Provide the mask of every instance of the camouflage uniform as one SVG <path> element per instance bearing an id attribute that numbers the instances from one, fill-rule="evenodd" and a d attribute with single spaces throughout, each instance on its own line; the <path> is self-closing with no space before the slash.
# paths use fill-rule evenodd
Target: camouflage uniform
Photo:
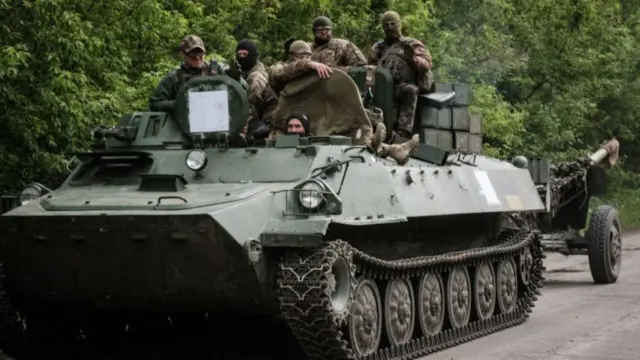
<path id="1" fill-rule="evenodd" d="M 311 50 L 309 44 L 299 40 L 292 43 L 290 47 L 290 57 L 288 62 L 279 62 L 271 66 L 268 70 L 268 75 L 269 83 L 275 94 L 279 94 L 288 82 L 312 70 L 310 66 L 312 61 L 309 59 L 302 59 L 294 61 L 291 61 L 291 55 L 311 55 Z"/>
<path id="2" fill-rule="evenodd" d="M 198 76 L 225 74 L 222 68 L 216 61 L 213 60 L 207 64 L 205 61 L 204 66 L 198 69 L 189 67 L 184 61 L 179 68 L 168 73 L 160 82 L 158 86 L 152 93 L 149 102 L 149 109 L 153 111 L 172 112 L 175 105 L 175 100 L 180 90 L 184 84 L 191 79 Z M 181 51 L 187 53 L 197 48 L 199 48 L 205 51 L 205 47 L 200 37 L 193 35 L 189 35 L 182 39 L 180 47 Z"/>
<path id="3" fill-rule="evenodd" d="M 367 61 L 366 59 L 358 47 L 349 40 L 333 38 L 327 43 L 323 45 L 312 44 L 312 60 L 319 62 L 331 67 L 355 67 L 367 65 Z"/>
<path id="4" fill-rule="evenodd" d="M 367 61 L 360 49 L 350 41 L 345 39 L 332 38 L 330 32 L 327 39 L 321 39 L 316 36 L 313 43 L 310 43 L 312 51 L 312 60 L 326 65 L 332 67 L 355 67 L 367 65 Z M 328 17 L 320 16 L 313 21 L 313 29 L 326 29 L 331 31 L 332 23 Z"/>
<path id="5" fill-rule="evenodd" d="M 433 76 L 431 71 L 432 61 L 431 55 L 422 42 L 413 38 L 401 36 L 400 27 L 400 18 L 397 13 L 390 11 L 383 15 L 381 21 L 385 30 L 386 39 L 373 45 L 370 50 L 367 59 L 369 64 L 381 66 L 389 70 L 392 74 L 395 86 L 395 101 L 399 103 L 399 114 L 397 132 L 404 136 L 410 136 L 413 130 L 414 118 L 419 92 L 429 92 L 433 82 Z"/>
<path id="6" fill-rule="evenodd" d="M 251 106 L 247 123 L 247 131 L 250 135 L 255 131 L 271 124 L 272 112 L 277 104 L 277 97 L 269 85 L 267 72 L 263 63 L 259 61 L 260 54 L 256 45 L 252 40 L 245 39 L 237 43 L 236 50 L 236 57 L 230 70 L 229 75 L 237 80 L 242 79 L 246 80 L 247 84 L 247 94 L 248 100 Z M 247 52 L 246 56 L 237 55 L 240 50 L 244 50 Z"/>
<path id="7" fill-rule="evenodd" d="M 265 66 L 261 62 L 257 62 L 255 66 L 251 69 L 249 73 L 243 76 L 246 80 L 248 84 L 248 100 L 252 107 L 252 112 L 250 121 L 253 119 L 260 119 L 269 124 L 271 115 L 272 114 L 266 112 L 270 106 L 277 102 L 277 97 L 269 85 L 268 74 Z"/>

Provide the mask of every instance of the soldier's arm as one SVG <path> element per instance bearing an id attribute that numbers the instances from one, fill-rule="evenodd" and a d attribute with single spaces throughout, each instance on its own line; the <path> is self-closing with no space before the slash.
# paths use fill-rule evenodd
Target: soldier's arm
<path id="1" fill-rule="evenodd" d="M 377 51 L 378 46 L 377 43 L 374 43 L 369 49 L 367 56 L 367 63 L 370 65 L 377 65 L 378 60 Z"/>
<path id="2" fill-rule="evenodd" d="M 309 60 L 301 60 L 291 63 L 279 63 L 271 67 L 268 72 L 269 74 L 269 82 L 274 89 L 278 89 L 285 83 L 293 79 L 302 75 L 312 69 L 310 65 L 311 61 Z"/>
<path id="3" fill-rule="evenodd" d="M 417 40 L 413 40 L 410 45 L 413 51 L 413 60 L 415 65 L 418 69 L 425 70 L 430 70 L 432 67 L 432 58 L 428 50 L 421 41 Z"/>
<path id="4" fill-rule="evenodd" d="M 367 65 L 367 60 L 360 49 L 352 42 L 348 41 L 345 46 L 344 55 L 346 59 L 346 65 L 350 67 L 357 67 Z"/>
<path id="5" fill-rule="evenodd" d="M 150 111 L 172 112 L 175 105 L 175 100 L 177 95 L 176 80 L 173 72 L 164 77 L 156 88 L 152 93 L 149 102 L 149 107 Z"/>

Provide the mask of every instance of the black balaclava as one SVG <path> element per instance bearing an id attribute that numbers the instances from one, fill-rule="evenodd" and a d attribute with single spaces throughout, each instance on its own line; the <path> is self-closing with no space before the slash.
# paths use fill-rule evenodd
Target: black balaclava
<path id="1" fill-rule="evenodd" d="M 310 131 L 310 121 L 308 117 L 304 114 L 300 113 L 291 113 L 286 119 L 285 124 L 288 126 L 289 121 L 293 119 L 298 119 L 301 123 L 305 131 L 305 135 L 309 135 Z"/>
<path id="2" fill-rule="evenodd" d="M 401 19 L 398 13 L 393 11 L 386 11 L 381 17 L 381 25 L 385 34 L 385 40 L 389 41 L 398 39 L 402 36 L 401 29 Z"/>
<path id="3" fill-rule="evenodd" d="M 244 39 L 237 44 L 236 51 L 240 50 L 244 50 L 248 51 L 248 56 L 244 57 L 238 57 L 236 54 L 236 59 L 241 66 L 242 70 L 246 71 L 249 70 L 255 66 L 257 62 L 259 57 L 259 53 L 257 47 L 253 41 L 246 39 Z"/>
<path id="4" fill-rule="evenodd" d="M 315 33 L 315 29 L 319 27 L 333 27 L 332 23 L 330 19 L 324 16 L 319 16 L 314 19 L 313 24 L 312 23 L 314 33 Z M 320 46 L 325 44 L 329 42 L 330 41 L 332 36 L 331 35 L 326 39 L 321 39 L 317 37 L 314 36 L 314 40 L 315 44 Z"/>

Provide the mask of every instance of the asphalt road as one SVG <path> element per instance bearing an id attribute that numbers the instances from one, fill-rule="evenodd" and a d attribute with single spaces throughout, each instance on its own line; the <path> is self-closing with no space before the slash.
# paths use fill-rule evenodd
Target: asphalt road
<path id="1" fill-rule="evenodd" d="M 428 356 L 423 360 L 575 360 L 636 360 L 640 358 L 640 232 L 623 236 L 623 260 L 621 273 L 617 283 L 609 285 L 595 285 L 592 280 L 586 256 L 565 257 L 558 254 L 549 254 L 546 260 L 547 273 L 545 286 L 533 312 L 527 322 L 519 326 Z"/>

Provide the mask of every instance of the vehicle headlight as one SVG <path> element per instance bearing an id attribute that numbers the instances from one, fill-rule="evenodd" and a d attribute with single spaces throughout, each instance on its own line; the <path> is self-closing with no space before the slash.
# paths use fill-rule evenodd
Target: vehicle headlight
<path id="1" fill-rule="evenodd" d="M 42 191 L 36 187 L 34 186 L 28 186 L 21 192 L 20 197 L 20 202 L 22 206 L 26 205 L 27 204 L 32 200 L 42 196 Z"/>
<path id="2" fill-rule="evenodd" d="M 187 154 L 186 159 L 186 164 L 189 169 L 193 171 L 198 171 L 203 169 L 207 164 L 208 159 L 205 153 L 201 150 L 193 150 Z"/>
<path id="3" fill-rule="evenodd" d="M 323 189 L 320 185 L 314 182 L 308 182 L 299 189 L 299 200 L 303 207 L 310 209 L 314 209 L 320 206 L 324 199 L 323 194 L 322 196 Z"/>

